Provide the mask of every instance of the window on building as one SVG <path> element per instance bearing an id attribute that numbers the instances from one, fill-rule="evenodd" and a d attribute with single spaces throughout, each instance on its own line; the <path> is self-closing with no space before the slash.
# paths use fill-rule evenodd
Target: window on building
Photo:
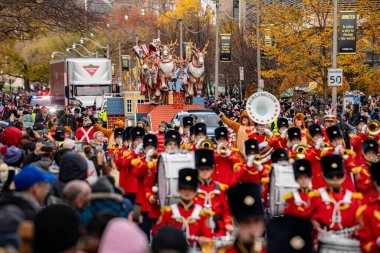
<path id="1" fill-rule="evenodd" d="M 127 113 L 132 113 L 132 100 L 131 99 L 127 99 L 126 101 L 127 109 Z"/>
<path id="2" fill-rule="evenodd" d="M 145 100 L 144 102 L 144 99 L 138 99 L 137 102 L 137 104 L 144 104 Z"/>

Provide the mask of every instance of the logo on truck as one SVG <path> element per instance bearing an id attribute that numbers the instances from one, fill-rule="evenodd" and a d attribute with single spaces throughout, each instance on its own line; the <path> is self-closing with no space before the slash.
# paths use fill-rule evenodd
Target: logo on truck
<path id="1" fill-rule="evenodd" d="M 92 76 L 94 75 L 99 68 L 101 66 L 96 66 L 91 64 L 87 66 L 83 66 L 84 69 Z"/>

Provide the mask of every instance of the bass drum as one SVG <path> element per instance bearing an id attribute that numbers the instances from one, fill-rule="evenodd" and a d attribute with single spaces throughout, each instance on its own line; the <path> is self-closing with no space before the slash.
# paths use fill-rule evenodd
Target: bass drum
<path id="1" fill-rule="evenodd" d="M 195 169 L 194 153 L 180 153 L 174 154 L 162 153 L 159 157 L 158 165 L 157 170 L 157 178 L 158 194 L 159 202 L 160 206 L 165 206 L 170 205 L 177 202 L 179 198 L 178 185 L 178 171 L 183 168 L 191 168 Z"/>
<path id="2" fill-rule="evenodd" d="M 271 217 L 283 215 L 284 211 L 285 204 L 284 195 L 294 190 L 297 190 L 299 187 L 294 178 L 293 166 L 289 163 L 276 163 L 272 165 L 271 175 L 270 182 L 270 196 L 269 194 L 270 211 Z"/>
<path id="3" fill-rule="evenodd" d="M 324 235 L 320 233 L 318 236 L 319 246 L 319 253 L 359 253 L 361 252 L 360 247 L 360 243 L 358 240 L 341 237 L 333 234 L 331 235 Z"/>

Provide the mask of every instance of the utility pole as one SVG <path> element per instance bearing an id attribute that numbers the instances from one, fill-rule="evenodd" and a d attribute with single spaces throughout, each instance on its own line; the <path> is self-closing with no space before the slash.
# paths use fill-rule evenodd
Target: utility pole
<path id="1" fill-rule="evenodd" d="M 183 19 L 179 20 L 180 32 L 180 57 L 182 60 L 183 56 L 183 20 L 181 20 Z"/>
<path id="2" fill-rule="evenodd" d="M 157 38 L 160 39 L 160 28 L 157 28 Z"/>
<path id="3" fill-rule="evenodd" d="M 118 79 L 117 92 L 120 92 L 120 88 L 122 85 L 122 67 L 121 52 L 121 43 L 119 40 L 118 44 L 119 60 L 119 72 Z"/>
<path id="4" fill-rule="evenodd" d="M 256 12 L 257 10 L 256 19 L 256 23 L 257 29 L 256 27 L 257 46 L 257 83 L 258 91 L 263 91 L 264 87 L 264 84 L 262 80 L 261 79 L 261 48 L 260 33 L 259 29 L 260 25 L 260 0 L 256 0 Z"/>
<path id="5" fill-rule="evenodd" d="M 136 87 L 137 85 L 136 90 L 139 90 L 139 69 L 137 60 L 138 61 L 140 60 L 138 59 L 137 58 L 136 64 Z M 137 34 L 135 36 L 136 42 L 136 46 L 138 46 L 139 40 L 139 38 Z"/>
<path id="6" fill-rule="evenodd" d="M 106 47 L 107 55 L 107 59 L 109 59 L 110 55 L 110 50 L 109 43 L 107 43 Z"/>
<path id="7" fill-rule="evenodd" d="M 337 0 L 333 0 L 333 39 L 332 58 L 332 68 L 335 69 L 337 68 Z M 332 88 L 332 108 L 336 108 L 337 104 L 337 88 L 338 87 L 334 86 Z"/>
<path id="8" fill-rule="evenodd" d="M 219 0 L 215 0 L 216 5 L 215 12 L 215 75 L 215 82 L 214 84 L 215 90 L 214 97 L 215 95 L 215 100 L 218 100 L 219 92 L 218 88 L 219 86 L 219 42 Z"/>

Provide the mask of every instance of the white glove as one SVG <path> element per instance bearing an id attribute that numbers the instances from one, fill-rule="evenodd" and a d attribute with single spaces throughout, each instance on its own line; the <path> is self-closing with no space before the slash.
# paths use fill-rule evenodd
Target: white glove
<path id="1" fill-rule="evenodd" d="M 154 151 L 154 149 L 152 148 L 148 150 L 146 154 L 146 157 L 145 158 L 148 163 L 151 161 L 151 156 L 153 155 Z"/>
<path id="2" fill-rule="evenodd" d="M 296 150 L 299 145 L 300 144 L 294 144 L 292 148 L 293 152 L 296 152 Z"/>
<path id="3" fill-rule="evenodd" d="M 377 246 L 380 247 L 380 237 L 378 237 L 376 241 Z"/>
<path id="4" fill-rule="evenodd" d="M 265 134 L 270 136 L 270 138 L 273 134 L 269 129 L 265 128 L 264 131 Z"/>
<path id="5" fill-rule="evenodd" d="M 315 144 L 315 148 L 319 150 L 321 149 L 323 143 L 323 139 L 321 138 L 317 140 Z"/>
<path id="6" fill-rule="evenodd" d="M 266 141 L 263 142 L 259 144 L 259 149 L 261 149 L 268 146 L 268 142 Z"/>
<path id="7" fill-rule="evenodd" d="M 287 130 L 288 129 L 284 129 L 281 133 L 281 138 L 285 139 L 286 138 Z"/>
<path id="8" fill-rule="evenodd" d="M 340 145 L 336 146 L 334 150 L 334 154 L 341 154 L 342 148 L 343 150 L 343 145 Z"/>
<path id="9" fill-rule="evenodd" d="M 199 140 L 198 140 L 196 144 L 196 147 L 198 150 L 201 144 L 204 140 L 203 138 Z"/>
<path id="10" fill-rule="evenodd" d="M 258 170 L 258 171 L 262 171 L 263 167 L 261 164 L 257 165 L 255 164 L 254 166 L 254 155 L 250 155 L 247 160 L 247 166 L 251 168 L 251 167 L 255 166 Z"/>
<path id="11" fill-rule="evenodd" d="M 367 125 L 363 125 L 361 129 L 361 132 L 364 134 L 366 134 L 367 130 Z"/>
<path id="12" fill-rule="evenodd" d="M 140 154 L 141 150 L 142 152 L 143 147 L 143 143 L 141 143 L 136 147 L 135 151 L 136 155 Z"/>

